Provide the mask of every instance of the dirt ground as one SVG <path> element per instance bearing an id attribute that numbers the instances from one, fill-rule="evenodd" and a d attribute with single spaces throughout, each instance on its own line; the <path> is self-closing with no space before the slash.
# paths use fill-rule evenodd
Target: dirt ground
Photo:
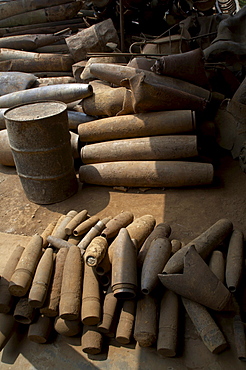
<path id="1" fill-rule="evenodd" d="M 98 214 L 102 218 L 110 215 L 114 216 L 123 210 L 129 210 L 137 217 L 147 214 L 152 214 L 156 219 L 157 223 L 164 221 L 169 223 L 172 230 L 171 237 L 187 243 L 204 231 L 220 218 L 229 218 L 233 223 L 234 227 L 246 232 L 246 194 L 245 190 L 246 176 L 240 168 L 237 160 L 233 160 L 228 152 L 224 153 L 217 159 L 215 166 L 215 175 L 213 184 L 209 186 L 179 189 L 172 188 L 143 190 L 132 188 L 122 192 L 109 187 L 86 185 L 80 185 L 77 194 L 62 202 L 45 206 L 36 204 L 29 201 L 24 193 L 15 169 L 0 165 L 0 264 L 1 272 L 12 248 L 18 241 L 25 244 L 29 237 L 36 233 L 41 233 L 51 220 L 57 220 L 59 216 L 73 209 L 77 211 L 87 209 L 90 215 Z M 0 369 L 68 369 L 162 369 L 166 370 L 201 369 L 217 370 L 246 369 L 246 363 L 238 361 L 235 350 L 231 317 L 225 314 L 221 314 L 218 319 L 229 345 L 227 350 L 218 355 L 211 354 L 204 345 L 188 317 L 183 320 L 179 343 L 180 349 L 177 357 L 162 359 L 157 355 L 155 348 L 141 348 L 133 344 L 122 347 L 115 343 L 110 344 L 109 348 L 99 355 L 89 356 L 82 353 L 79 338 L 69 338 L 65 339 L 58 336 L 52 343 L 41 345 L 28 341 L 24 336 L 24 332 L 15 334 L 2 352 Z M 185 336 L 182 331 L 185 325 Z"/>

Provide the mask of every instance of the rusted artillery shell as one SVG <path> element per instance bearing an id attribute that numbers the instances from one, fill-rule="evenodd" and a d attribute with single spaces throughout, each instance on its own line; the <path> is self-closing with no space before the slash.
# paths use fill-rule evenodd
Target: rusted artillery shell
<path id="1" fill-rule="evenodd" d="M 181 241 L 176 239 L 172 239 L 171 241 L 172 249 L 172 254 L 176 253 L 180 248 L 181 250 L 182 244 L 182 242 Z"/>
<path id="2" fill-rule="evenodd" d="M 168 76 L 161 76 L 154 73 L 150 71 L 143 70 L 125 66 L 121 66 L 114 64 L 95 63 L 90 66 L 90 72 L 96 77 L 102 80 L 107 81 L 116 85 L 120 86 L 122 80 L 131 78 L 137 75 L 137 74 L 144 73 L 146 83 L 159 84 L 174 89 L 188 93 L 207 100 L 208 102 L 210 99 L 210 92 L 202 88 L 184 81 L 177 78 L 173 78 Z"/>
<path id="3" fill-rule="evenodd" d="M 115 237 L 118 233 L 120 229 L 125 227 L 131 223 L 133 221 L 134 217 L 133 213 L 128 211 L 123 211 L 117 215 L 107 223 L 107 224 L 101 235 L 109 239 Z"/>
<path id="4" fill-rule="evenodd" d="M 134 339 L 138 342 L 141 347 L 147 347 L 151 346 L 156 343 L 157 337 L 157 303 L 155 298 L 150 295 L 141 296 L 137 303 L 137 307 L 135 320 L 134 333 Z"/>
<path id="5" fill-rule="evenodd" d="M 107 250 L 103 259 L 96 267 L 95 270 L 97 274 L 101 276 L 107 274 L 111 269 L 111 261 L 110 263 L 109 257 L 108 250 Z"/>
<path id="6" fill-rule="evenodd" d="M 85 325 L 84 324 L 82 337 L 81 341 L 82 351 L 89 354 L 97 354 L 101 352 L 103 339 L 101 334 L 98 330 L 96 326 L 92 326 Z"/>
<path id="7" fill-rule="evenodd" d="M 86 55 L 88 51 L 107 51 L 108 49 L 106 45 L 109 41 L 118 44 L 119 40 L 118 37 L 117 32 L 110 17 L 109 19 L 105 20 L 87 28 L 83 29 L 76 34 L 70 36 L 66 38 L 66 42 L 70 52 L 76 62 L 86 59 Z"/>
<path id="8" fill-rule="evenodd" d="M 15 330 L 17 324 L 15 319 L 14 319 L 13 315 L 8 314 L 0 313 L 0 351 L 3 349 L 11 337 Z"/>
<path id="9" fill-rule="evenodd" d="M 72 234 L 74 229 L 82 222 L 86 219 L 88 215 L 88 211 L 87 210 L 83 210 L 81 211 L 75 215 L 74 216 L 68 223 L 65 228 L 65 231 L 67 235 L 71 235 Z"/>
<path id="10" fill-rule="evenodd" d="M 234 337 L 235 345 L 237 354 L 237 358 L 242 361 L 246 361 L 246 349 L 245 330 L 245 326 L 241 319 L 240 315 L 235 315 L 233 319 L 233 323 Z"/>
<path id="11" fill-rule="evenodd" d="M 12 276 L 19 261 L 24 250 L 25 249 L 21 245 L 17 245 L 14 250 L 7 262 L 3 271 L 2 274 L 0 281 L 0 313 L 4 313 L 7 314 L 11 309 L 13 305 L 14 301 L 14 297 L 10 294 L 9 287 L 9 283 Z"/>
<path id="12" fill-rule="evenodd" d="M 82 329 L 80 318 L 75 320 L 65 320 L 59 317 L 58 316 L 55 320 L 54 328 L 58 334 L 59 333 L 61 335 L 71 337 L 76 335 L 80 333 Z"/>
<path id="13" fill-rule="evenodd" d="M 82 142 L 94 142 L 128 138 L 164 135 L 180 134 L 183 133 L 193 132 L 195 127 L 195 118 L 193 113 L 189 110 L 165 111 L 135 114 L 129 114 L 121 116 L 103 118 L 92 122 L 86 122 L 78 126 L 78 133 Z"/>
<path id="14" fill-rule="evenodd" d="M 176 161 L 125 161 L 121 162 L 113 162 L 85 165 L 80 167 L 79 172 L 79 178 L 82 183 L 89 183 L 97 185 L 112 186 L 143 187 L 173 187 L 196 186 L 208 184 L 211 184 L 213 179 L 213 165 L 209 163 L 188 162 Z"/>
<path id="15" fill-rule="evenodd" d="M 35 88 L 19 91 L 4 95 L 0 97 L 0 108 L 12 107 L 19 104 L 25 104 L 35 102 L 37 101 L 52 100 L 56 99 L 65 103 L 69 103 L 86 97 L 92 95 L 92 89 L 90 85 L 84 84 L 67 84 L 55 85 L 43 86 Z M 59 94 L 57 93 L 59 90 Z"/>
<path id="16" fill-rule="evenodd" d="M 141 267 L 142 266 L 147 253 L 150 246 L 153 241 L 159 238 L 164 238 L 164 237 L 168 238 L 170 236 L 171 232 L 171 228 L 169 224 L 165 223 L 161 223 L 157 225 L 149 235 L 144 242 L 140 250 L 139 251 L 137 258 L 137 263 L 138 267 Z"/>
<path id="17" fill-rule="evenodd" d="M 52 248 L 47 248 L 41 258 L 37 266 L 30 290 L 28 298 L 29 300 L 29 304 L 34 308 L 39 308 L 43 306 L 47 293 L 47 291 L 49 286 L 53 268 L 54 254 Z"/>
<path id="18" fill-rule="evenodd" d="M 158 238 L 153 240 L 147 252 L 143 265 L 141 275 L 141 290 L 143 294 L 149 294 L 157 285 L 159 281 L 158 274 L 162 272 L 165 265 L 171 254 L 171 245 L 170 241 L 166 238 Z"/>
<path id="19" fill-rule="evenodd" d="M 182 248 L 170 258 L 165 267 L 163 272 L 170 274 L 178 272 L 183 269 L 184 257 L 188 249 L 192 245 L 194 245 L 198 253 L 205 259 L 225 238 L 229 236 L 233 229 L 233 223 L 228 219 L 220 219 L 209 228 Z"/>
<path id="20" fill-rule="evenodd" d="M 18 322 L 24 324 L 31 324 L 33 321 L 35 316 L 35 312 L 34 308 L 30 306 L 29 302 L 27 297 L 23 297 L 25 298 L 20 298 L 17 304 L 16 305 L 13 315 L 14 319 Z"/>
<path id="21" fill-rule="evenodd" d="M 96 117 L 90 116 L 84 113 L 75 111 L 68 110 L 68 117 L 69 129 L 72 130 L 78 130 L 78 126 L 81 124 L 92 121 L 96 120 Z"/>
<path id="22" fill-rule="evenodd" d="M 52 222 L 48 224 L 48 225 L 42 233 L 41 236 L 43 240 L 43 248 L 46 248 L 48 246 L 49 242 L 47 241 L 47 237 L 51 235 L 56 225 L 56 221 L 52 221 Z"/>
<path id="23" fill-rule="evenodd" d="M 74 320 L 78 318 L 80 313 L 81 303 L 81 296 L 82 274 L 82 260 L 80 250 L 77 246 L 71 246 L 68 251 L 64 266 L 62 280 L 60 300 L 59 307 L 59 316 L 63 319 Z"/>
<path id="24" fill-rule="evenodd" d="M 82 300 L 81 319 L 84 325 L 96 325 L 100 322 L 101 316 L 101 305 L 100 292 L 99 283 L 92 267 L 89 267 L 86 263 L 84 266 L 84 276 L 83 287 Z"/>
<path id="25" fill-rule="evenodd" d="M 33 87 L 34 84 L 37 79 L 37 77 L 30 73 L 14 72 L 0 72 L 0 94 L 1 96 L 5 94 L 11 93 L 16 91 L 23 90 Z M 0 40 L 4 39 L 6 38 L 1 38 Z"/>
<path id="26" fill-rule="evenodd" d="M 11 166 L 14 167 L 15 165 L 15 164 L 12 152 L 10 147 L 7 129 L 4 129 L 0 131 L 0 164 L 7 166 Z"/>
<path id="27" fill-rule="evenodd" d="M 137 271 L 136 258 L 137 252 L 135 247 L 130 237 L 130 234 L 126 228 L 121 228 L 115 240 L 112 256 L 112 266 L 111 287 L 115 297 L 123 299 L 130 299 L 135 298 L 137 289 Z"/>
<path id="28" fill-rule="evenodd" d="M 235 292 L 242 277 L 244 261 L 244 237 L 243 233 L 239 230 L 235 229 L 232 233 L 229 243 L 226 264 L 226 284 L 228 288 L 231 292 Z"/>
<path id="29" fill-rule="evenodd" d="M 55 238 L 65 239 L 67 234 L 66 235 L 66 230 L 65 230 L 69 222 L 76 216 L 78 212 L 74 210 L 70 210 L 66 215 L 62 215 L 58 221 L 57 224 L 57 228 L 56 226 L 52 233 L 52 236 L 57 237 Z"/>
<path id="30" fill-rule="evenodd" d="M 50 289 L 47 295 L 47 297 L 44 306 L 40 310 L 41 313 L 49 317 L 54 317 L 58 316 L 59 312 L 59 306 L 61 289 L 63 273 L 64 266 L 66 258 L 68 251 L 68 249 L 62 248 L 64 249 L 60 249 L 56 255 L 54 268 L 54 272 L 52 278 Z"/>
<path id="31" fill-rule="evenodd" d="M 53 320 L 50 318 L 43 315 L 40 315 L 36 321 L 30 324 L 27 336 L 29 340 L 30 340 L 36 343 L 42 344 L 46 343 L 52 330 L 53 326 Z"/>
<path id="32" fill-rule="evenodd" d="M 169 290 L 165 291 L 161 301 L 160 310 L 158 330 L 157 347 L 157 352 L 160 356 L 169 357 L 174 357 L 176 354 L 178 334 L 178 328 L 179 306 L 179 299 L 177 295 L 173 292 Z"/>
<path id="33" fill-rule="evenodd" d="M 114 295 L 110 286 L 107 290 L 107 292 L 104 299 L 102 316 L 102 320 L 98 325 L 98 331 L 104 334 L 108 334 L 110 331 L 111 326 L 115 313 L 117 305 L 118 300 L 117 299 Z"/>
<path id="34" fill-rule="evenodd" d="M 148 214 L 135 219 L 132 223 L 129 224 L 126 228 L 129 233 L 130 238 L 135 241 L 136 246 L 138 250 L 139 250 L 145 240 L 150 234 L 153 230 L 155 226 L 156 222 L 155 218 L 152 215 Z"/>
<path id="35" fill-rule="evenodd" d="M 165 287 L 184 297 L 217 311 L 228 310 L 233 310 L 234 308 L 232 301 L 232 296 L 230 292 L 225 286 L 210 269 L 209 267 L 196 250 L 194 246 L 190 246 L 184 258 L 184 270 L 183 274 L 166 274 L 168 273 L 158 274 L 160 280 Z M 196 284 L 199 280 L 203 284 Z"/>
<path id="36" fill-rule="evenodd" d="M 35 234 L 31 239 L 25 248 L 18 263 L 9 283 L 9 289 L 10 293 L 14 296 L 23 297 L 27 292 L 31 285 L 34 274 L 39 260 L 41 255 L 42 247 L 42 240 L 41 235 Z"/>
<path id="37" fill-rule="evenodd" d="M 216 250 L 212 252 L 209 262 L 209 267 L 213 273 L 217 276 L 219 280 L 223 283 L 225 278 L 225 262 L 222 251 Z"/>
<path id="38" fill-rule="evenodd" d="M 92 227 L 99 221 L 99 217 L 95 215 L 96 216 L 92 216 L 81 223 L 73 230 L 73 234 L 76 236 L 81 235 L 87 233 L 90 229 Z"/>
<path id="39" fill-rule="evenodd" d="M 127 300 L 125 301 L 124 301 L 119 320 L 116 333 L 116 341 L 123 345 L 126 344 L 130 343 L 133 332 L 135 316 L 136 308 L 136 301 L 134 300 Z"/>
<path id="40" fill-rule="evenodd" d="M 157 136 L 109 141 L 86 145 L 81 150 L 81 159 L 84 164 L 92 163 L 96 163 L 122 161 L 128 161 L 132 160 L 136 161 L 141 160 L 174 160 L 198 156 L 196 135 L 177 135 L 169 136 L 165 135 L 163 136 Z"/>
<path id="41" fill-rule="evenodd" d="M 95 225 L 91 227 L 89 231 L 87 232 L 78 244 L 79 248 L 80 246 L 81 251 L 85 250 L 92 240 L 101 233 L 104 229 L 107 223 L 111 218 L 112 217 L 108 217 L 98 221 Z"/>
<path id="42" fill-rule="evenodd" d="M 75 244 L 73 244 L 63 239 L 57 238 L 51 235 L 47 237 L 47 240 L 49 244 L 53 247 L 57 248 L 58 249 L 64 248 L 68 248 Z"/>
<path id="43" fill-rule="evenodd" d="M 108 247 L 108 243 L 106 238 L 102 236 L 96 236 L 91 242 L 86 249 L 84 256 L 85 263 L 89 266 L 91 267 L 95 267 L 96 266 L 101 262 L 105 255 L 106 251 Z"/>
<path id="44" fill-rule="evenodd" d="M 225 338 L 223 334 L 220 330 L 207 310 L 204 306 L 198 303 L 188 299 L 182 297 L 182 301 L 188 314 L 194 325 L 203 342 L 209 350 L 211 352 L 214 354 L 217 354 L 224 350 L 228 346 Z"/>
<path id="45" fill-rule="evenodd" d="M 21 181 L 24 190 L 29 200 L 39 204 L 47 204 L 59 202 L 75 194 L 78 189 L 78 184 L 75 172 L 71 150 L 70 137 L 68 129 L 67 110 L 67 104 L 60 102 L 45 101 L 16 106 L 9 109 L 4 113 L 9 139 L 10 145 L 14 158 L 18 175 Z M 59 163 L 59 165 L 54 165 L 54 163 Z"/>

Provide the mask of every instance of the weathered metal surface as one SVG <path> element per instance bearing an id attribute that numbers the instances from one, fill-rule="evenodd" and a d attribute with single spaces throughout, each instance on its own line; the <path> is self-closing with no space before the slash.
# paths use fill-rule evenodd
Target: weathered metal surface
<path id="1" fill-rule="evenodd" d="M 119 321 L 117 326 L 116 335 L 116 341 L 121 344 L 123 345 L 128 344 L 131 342 L 133 334 L 135 315 L 136 311 L 136 307 L 137 301 L 133 299 L 134 300 L 124 300 L 122 308 L 120 314 Z"/>
<path id="2" fill-rule="evenodd" d="M 109 186 L 149 187 L 174 187 L 195 186 L 211 184 L 213 179 L 213 168 L 212 164 L 208 163 L 173 161 L 124 161 L 122 162 L 111 162 L 85 165 L 80 167 L 79 172 L 79 177 L 81 182 Z"/>
<path id="3" fill-rule="evenodd" d="M 102 233 L 103 236 L 107 238 L 111 238 L 115 237 L 118 233 L 120 229 L 125 227 L 131 223 L 133 221 L 134 217 L 133 213 L 128 211 L 123 211 L 110 220 L 109 221 L 106 226 Z"/>
<path id="4" fill-rule="evenodd" d="M 74 210 L 70 210 L 66 215 L 62 215 L 58 220 L 56 225 L 51 235 L 57 238 L 64 239 L 66 239 L 67 235 L 66 232 L 66 228 L 68 224 L 78 213 L 78 212 Z"/>
<path id="5" fill-rule="evenodd" d="M 86 264 L 84 264 L 84 271 L 83 288 L 82 299 L 81 316 L 81 320 L 84 326 L 89 325 L 96 325 L 100 322 L 101 318 L 101 300 L 99 283 L 95 274 L 94 269 Z"/>
<path id="6" fill-rule="evenodd" d="M 222 251 L 218 250 L 214 250 L 211 255 L 209 262 L 209 267 L 211 270 L 218 278 L 222 283 L 224 283 L 225 277 L 225 262 L 224 257 Z"/>
<path id="7" fill-rule="evenodd" d="M 106 238 L 102 236 L 96 236 L 91 242 L 86 249 L 84 256 L 85 263 L 89 266 L 91 267 L 95 267 L 101 262 L 105 255 L 106 251 L 108 247 L 108 243 Z"/>
<path id="8" fill-rule="evenodd" d="M 156 112 L 135 114 L 104 118 L 90 122 L 86 122 L 78 126 L 78 133 L 82 142 L 93 142 L 127 138 L 152 136 L 159 135 L 168 135 L 189 132 L 193 132 L 195 128 L 195 118 L 193 113 L 189 110 L 182 110 L 178 111 L 172 110 L 174 111 L 162 111 Z"/>
<path id="9" fill-rule="evenodd" d="M 83 123 L 84 123 L 96 120 L 98 118 L 91 116 L 87 115 L 87 114 L 75 111 L 69 110 L 66 112 L 68 113 L 68 117 L 69 129 L 72 130 L 77 130 L 79 125 Z M 1 126 L 1 122 L 0 124 Z"/>
<path id="10" fill-rule="evenodd" d="M 84 325 L 83 330 L 81 341 L 81 343 L 82 351 L 86 353 L 95 355 L 96 354 L 100 353 L 102 349 L 103 339 L 102 335 L 98 330 L 96 326 L 92 326 Z"/>
<path id="11" fill-rule="evenodd" d="M 226 269 L 225 274 L 226 280 L 226 284 L 229 290 L 234 293 L 237 291 L 240 282 L 242 277 L 244 265 L 244 235 L 242 231 L 237 229 L 234 229 L 231 235 L 229 243 L 227 256 L 226 263 Z"/>
<path id="12" fill-rule="evenodd" d="M 184 265 L 183 261 L 184 257 L 190 246 L 194 245 L 197 251 L 204 259 L 209 256 L 210 253 L 221 243 L 230 235 L 233 229 L 233 223 L 228 219 L 220 219 L 209 228 L 197 237 L 187 244 L 174 254 L 167 263 L 164 269 L 164 272 L 169 274 L 174 273 L 181 271 Z"/>
<path id="13" fill-rule="evenodd" d="M 125 139 L 104 142 L 86 145 L 82 147 L 80 154 L 82 162 L 86 164 L 95 163 L 126 161 L 132 161 L 130 160 L 139 161 L 144 160 L 148 161 L 153 160 L 176 160 L 186 158 L 195 157 L 198 155 L 197 146 L 197 137 L 194 135 L 174 135 L 172 136 L 164 135 L 162 136 L 155 136 L 139 138 Z"/>
<path id="14" fill-rule="evenodd" d="M 234 338 L 236 349 L 238 359 L 242 361 L 246 361 L 246 350 L 245 327 L 244 323 L 241 318 L 239 314 L 236 314 L 233 319 L 233 324 Z"/>
<path id="15" fill-rule="evenodd" d="M 27 196 L 31 201 L 42 204 L 47 204 L 61 201 L 75 194 L 78 189 L 78 185 L 73 164 L 66 108 L 66 104 L 59 102 L 53 102 L 47 101 L 18 106 L 8 110 L 4 114 L 9 138 L 10 146 L 12 150 L 16 166 L 17 172 L 19 176 L 24 190 Z"/>
<path id="16" fill-rule="evenodd" d="M 29 340 L 34 341 L 32 342 L 43 344 L 47 342 L 52 331 L 53 327 L 53 322 L 50 318 L 43 315 L 40 315 L 36 321 L 32 323 L 29 327 L 27 336 Z"/>
<path id="17" fill-rule="evenodd" d="M 79 334 L 82 330 L 82 325 L 80 319 L 80 318 L 76 320 L 67 320 L 63 319 L 58 316 L 57 316 L 55 320 L 54 327 L 55 331 L 61 335 L 71 337 Z"/>
<path id="18" fill-rule="evenodd" d="M 172 54 L 183 53 L 191 50 L 190 49 L 189 40 L 181 35 L 175 34 L 176 35 L 171 35 L 164 37 L 160 37 L 151 41 L 152 42 L 146 43 L 145 43 L 142 49 L 142 54 L 147 54 L 151 53 L 163 55 L 168 54 Z"/>
<path id="19" fill-rule="evenodd" d="M 15 72 L 0 72 L 0 95 L 4 95 L 10 93 L 21 90 L 24 90 L 29 88 L 32 87 L 37 79 L 35 76 L 29 73 Z"/>
<path id="20" fill-rule="evenodd" d="M 35 310 L 30 305 L 27 297 L 24 297 L 19 299 L 14 310 L 13 316 L 16 321 L 22 324 L 30 324 L 34 321 L 35 315 Z"/>
<path id="21" fill-rule="evenodd" d="M 94 215 L 83 221 L 77 226 L 75 228 L 73 231 L 73 233 L 76 237 L 77 236 L 87 233 L 91 228 L 92 227 L 99 221 L 99 217 L 96 215 Z"/>
<path id="22" fill-rule="evenodd" d="M 146 239 L 154 229 L 156 222 L 156 220 L 154 216 L 150 214 L 145 214 L 142 216 L 134 219 L 132 223 L 129 224 L 126 228 L 129 233 L 130 237 L 134 242 L 137 249 L 138 250 L 140 249 Z"/>
<path id="23" fill-rule="evenodd" d="M 53 85 L 62 84 L 75 83 L 75 81 L 73 77 L 71 76 L 62 76 L 58 77 L 47 77 L 41 78 L 43 77 L 38 78 L 33 87 L 37 87 L 46 85 Z"/>
<path id="24" fill-rule="evenodd" d="M 82 222 L 88 217 L 88 212 L 87 210 L 83 210 L 81 211 L 75 215 L 74 216 L 67 224 L 65 228 L 65 231 L 67 235 L 71 235 L 76 227 L 77 226 Z"/>
<path id="25" fill-rule="evenodd" d="M 103 306 L 102 311 L 102 319 L 100 323 L 98 325 L 98 331 L 104 334 L 108 334 L 110 331 L 113 319 L 115 314 L 118 301 L 118 300 L 114 295 L 110 286 L 107 290 L 106 294 L 105 294 Z"/>
<path id="26" fill-rule="evenodd" d="M 194 245 L 189 247 L 184 257 L 184 270 L 183 274 L 168 274 L 166 273 L 158 274 L 161 283 L 167 288 L 182 296 L 214 310 L 218 311 L 227 310 L 229 311 L 234 309 L 232 302 L 232 296 L 230 292 L 220 280 L 212 272 L 208 266 L 196 250 Z M 202 281 L 202 284 L 197 284 L 198 281 Z"/>
<path id="27" fill-rule="evenodd" d="M 64 36 L 62 35 L 44 34 L 27 34 L 25 35 L 19 35 L 2 37 L 0 40 L 0 48 L 4 48 L 21 50 L 30 51 L 34 50 L 37 48 L 54 43 L 64 38 Z"/>
<path id="28" fill-rule="evenodd" d="M 110 217 L 97 221 L 95 225 L 91 227 L 89 231 L 85 234 L 79 242 L 78 245 L 80 247 L 81 251 L 85 250 L 91 241 L 103 231 L 105 227 L 107 222 L 112 218 Z"/>
<path id="29" fill-rule="evenodd" d="M 81 72 L 80 77 L 81 81 L 79 82 L 88 83 L 91 81 L 95 80 L 95 78 L 90 72 L 90 65 L 94 63 L 120 63 L 124 64 L 126 63 L 126 59 L 122 56 L 122 57 L 118 55 L 114 56 L 114 53 L 110 53 L 112 54 L 106 57 L 91 57 L 86 63 L 86 64 Z"/>

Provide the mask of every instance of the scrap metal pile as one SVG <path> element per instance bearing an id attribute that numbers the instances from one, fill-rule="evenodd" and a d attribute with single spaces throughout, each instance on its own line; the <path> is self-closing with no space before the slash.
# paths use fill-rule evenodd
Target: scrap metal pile
<path id="1" fill-rule="evenodd" d="M 63 336 L 81 338 L 81 350 L 89 354 L 98 354 L 105 350 L 105 344 L 113 344 L 110 339 L 115 339 L 118 344 L 123 345 L 136 342 L 142 347 L 155 347 L 160 357 L 173 357 L 179 354 L 178 347 L 183 340 L 185 334 L 180 324 L 186 310 L 204 344 L 211 353 L 217 354 L 227 349 L 229 345 L 221 327 L 218 323 L 219 316 L 227 313 L 231 319 L 237 359 L 246 361 L 244 324 L 245 316 L 245 287 L 243 275 L 244 262 L 243 251 L 244 247 L 243 232 L 234 228 L 230 219 L 220 219 L 196 238 L 185 245 L 179 240 L 172 238 L 170 224 L 162 223 L 157 225 L 153 215 L 147 214 L 135 219 L 130 211 L 123 211 L 114 217 L 108 217 L 101 219 L 96 215 L 90 216 L 86 210 L 79 211 L 72 210 L 55 221 L 48 225 L 41 235 L 34 234 L 25 248 L 18 244 L 7 262 L 0 281 L 0 350 L 4 347 L 20 324 L 25 324 L 28 339 L 37 343 L 48 343 L 54 331 Z"/>

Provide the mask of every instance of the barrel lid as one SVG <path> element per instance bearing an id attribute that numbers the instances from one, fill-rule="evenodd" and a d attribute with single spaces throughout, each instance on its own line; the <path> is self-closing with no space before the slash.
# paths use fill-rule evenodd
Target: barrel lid
<path id="1" fill-rule="evenodd" d="M 39 102 L 35 102 L 24 104 L 18 105 L 10 108 L 4 113 L 4 117 L 9 120 L 22 121 L 30 121 L 42 119 L 53 116 L 55 116 L 60 113 L 61 113 L 67 109 L 67 105 L 65 103 L 58 101 L 41 101 Z"/>

